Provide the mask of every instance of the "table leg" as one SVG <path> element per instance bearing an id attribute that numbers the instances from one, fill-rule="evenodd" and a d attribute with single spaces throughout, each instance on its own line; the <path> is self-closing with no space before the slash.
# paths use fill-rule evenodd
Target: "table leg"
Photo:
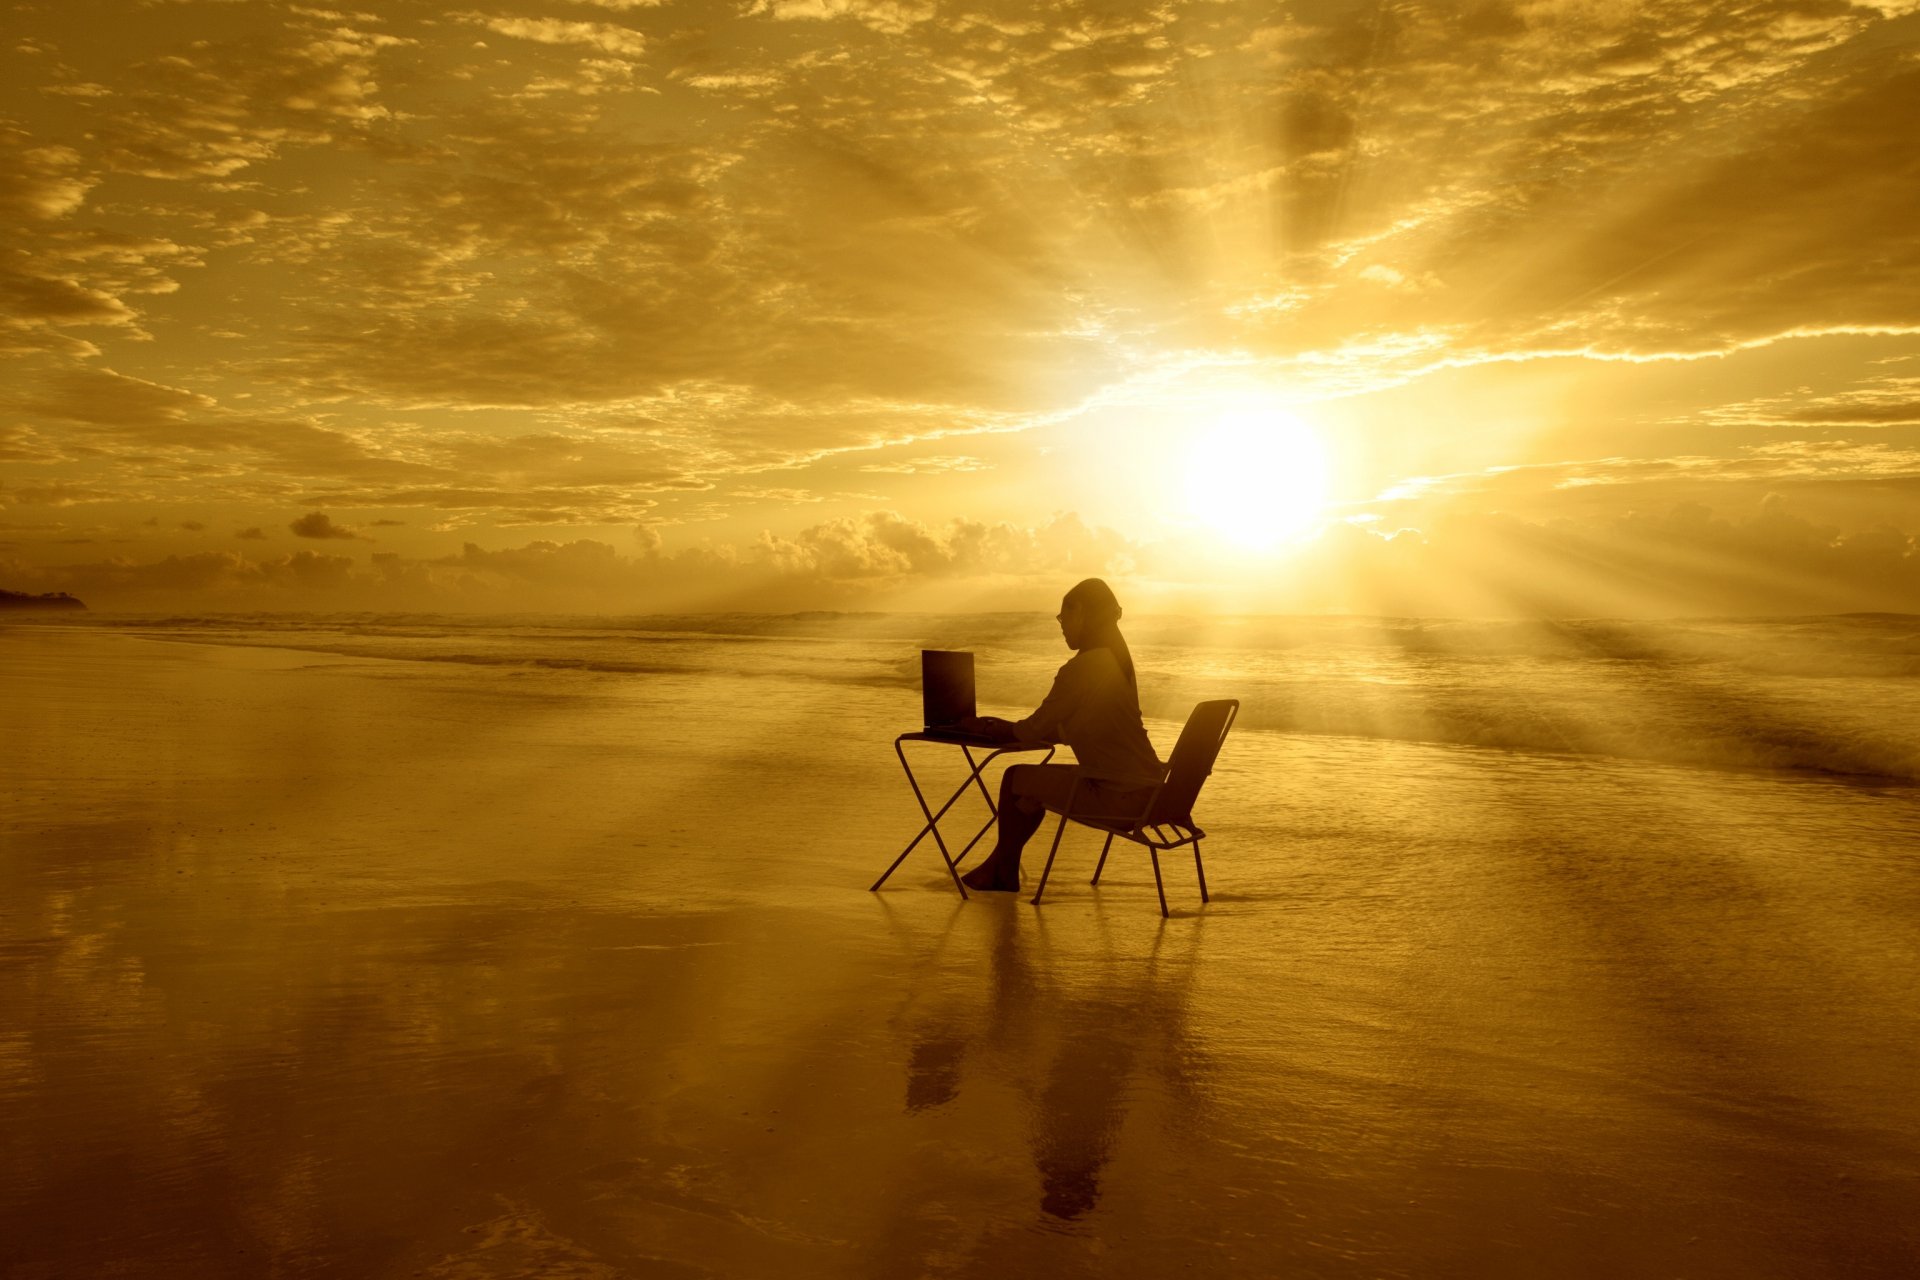
<path id="1" fill-rule="evenodd" d="M 901 744 L 896 741 L 896 752 L 927 822 L 923 828 L 872 886 L 869 891 L 877 891 L 912 850 L 930 832 L 933 836 L 956 888 L 964 900 L 969 896 L 957 872 L 955 861 L 948 851 L 937 826 L 938 822 L 966 791 L 970 783 L 978 780 L 978 770 L 986 761 L 974 767 L 969 780 L 962 783 L 936 814 L 930 809 L 906 758 Z"/>
<path id="2" fill-rule="evenodd" d="M 969 897 L 956 867 L 997 822 L 997 805 L 982 778 L 983 769 L 1005 751 L 1027 748 L 997 748 L 976 762 L 967 744 L 960 744 L 969 765 L 969 778 L 963 781 L 937 812 L 931 810 L 904 753 L 903 740 L 896 740 L 896 752 L 927 822 L 869 889 L 876 892 L 927 834 L 933 835 L 957 889 L 964 900 Z M 967 791 L 970 786 L 978 788 L 989 807 L 989 819 L 956 855 L 951 855 L 938 828 L 938 822 Z M 1055 753 L 1055 748 L 1049 745 L 1040 763 L 1049 762 Z"/>
<path id="3" fill-rule="evenodd" d="M 989 811 L 989 818 L 954 859 L 956 863 L 963 862 L 970 851 L 988 831 L 992 829 L 997 821 L 997 805 L 989 789 L 985 786 L 982 776 L 985 765 L 998 755 L 999 751 L 990 752 L 985 758 L 976 763 L 971 754 L 971 749 L 965 744 L 960 744 L 971 771 L 971 782 L 978 788 Z M 968 785 L 963 783 L 962 790 Z"/>

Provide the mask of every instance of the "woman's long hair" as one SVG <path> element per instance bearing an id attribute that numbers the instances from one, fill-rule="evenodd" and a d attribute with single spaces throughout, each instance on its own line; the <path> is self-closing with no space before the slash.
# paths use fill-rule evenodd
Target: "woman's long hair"
<path id="1" fill-rule="evenodd" d="M 1105 647 L 1112 653 L 1130 685 L 1137 688 L 1134 666 L 1128 646 L 1118 627 L 1123 610 L 1111 589 L 1101 578 L 1089 578 L 1078 583 L 1066 593 L 1064 603 L 1078 606 L 1081 610 L 1084 626 L 1080 650 Z"/>

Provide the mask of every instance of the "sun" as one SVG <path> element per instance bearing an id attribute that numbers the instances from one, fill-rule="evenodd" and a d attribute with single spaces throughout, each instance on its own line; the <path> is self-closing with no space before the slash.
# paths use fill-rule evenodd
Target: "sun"
<path id="1" fill-rule="evenodd" d="M 1227 540 L 1248 549 L 1267 550 L 1299 538 L 1313 528 L 1327 503 L 1329 490 L 1326 450 L 1313 430 L 1284 409 L 1276 407 L 1239 407 L 1222 412 L 1191 446 L 1187 452 L 1186 493 L 1189 514 Z"/>

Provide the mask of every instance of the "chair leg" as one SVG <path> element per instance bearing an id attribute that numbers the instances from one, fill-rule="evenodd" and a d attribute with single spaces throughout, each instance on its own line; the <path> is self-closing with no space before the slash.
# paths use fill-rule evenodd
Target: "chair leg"
<path id="1" fill-rule="evenodd" d="M 1156 882 L 1156 890 L 1159 896 L 1160 906 L 1163 918 L 1168 917 L 1169 913 L 1166 902 L 1162 880 L 1157 848 L 1149 846 Z"/>
<path id="2" fill-rule="evenodd" d="M 1193 850 L 1200 890 L 1203 903 L 1210 902 L 1201 856 L 1200 841 L 1196 839 L 1193 845 Z"/>
<path id="3" fill-rule="evenodd" d="M 1097 886 L 1114 837 L 1110 832 L 1106 837 L 1100 858 L 1093 875 L 1091 883 Z"/>
<path id="4" fill-rule="evenodd" d="M 1031 901 L 1036 905 L 1040 902 L 1067 822 L 1066 816 L 1062 814 L 1045 866 L 1034 896 Z"/>

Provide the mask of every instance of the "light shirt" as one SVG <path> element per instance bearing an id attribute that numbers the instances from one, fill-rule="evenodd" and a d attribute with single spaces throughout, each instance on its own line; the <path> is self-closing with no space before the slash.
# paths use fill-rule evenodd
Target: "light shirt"
<path id="1" fill-rule="evenodd" d="M 1033 714 L 1013 724 L 1015 735 L 1022 742 L 1064 743 L 1072 748 L 1079 764 L 1099 774 L 1147 785 L 1159 784 L 1165 773 L 1143 726 L 1136 690 L 1126 677 L 1113 653 L 1105 647 L 1090 647 L 1079 652 L 1061 667 L 1045 700 Z"/>

